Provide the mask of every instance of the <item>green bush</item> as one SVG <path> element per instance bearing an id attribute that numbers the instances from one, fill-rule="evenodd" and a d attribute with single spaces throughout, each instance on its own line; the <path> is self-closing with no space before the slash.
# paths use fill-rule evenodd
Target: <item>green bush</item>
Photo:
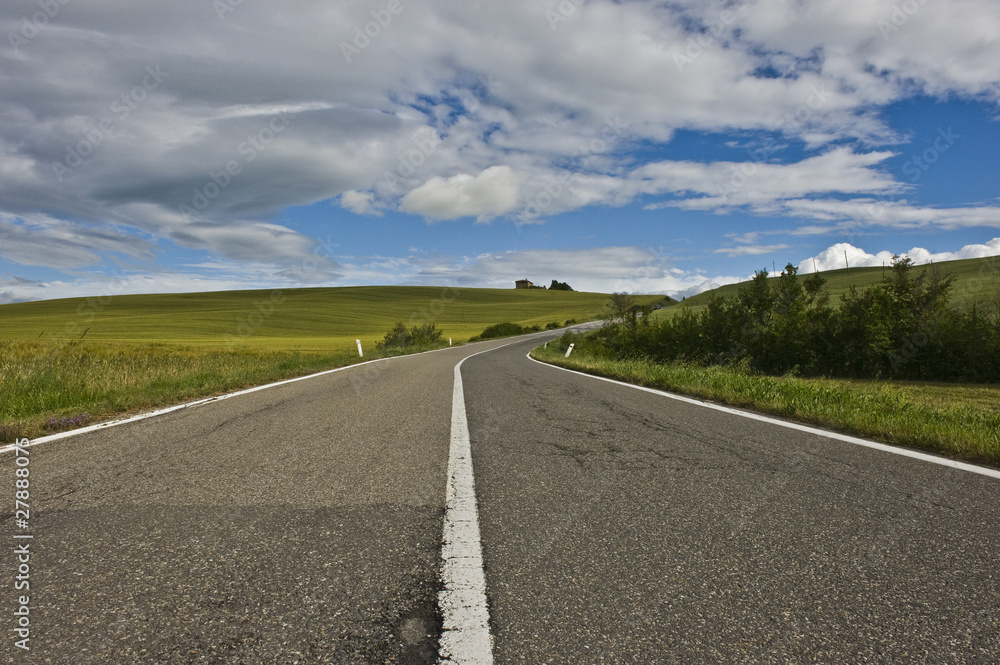
<path id="1" fill-rule="evenodd" d="M 415 325 L 408 329 L 403 322 L 397 322 L 392 330 L 386 334 L 382 340 L 376 343 L 376 351 L 387 351 L 395 349 L 406 349 L 412 347 L 432 346 L 441 336 L 443 332 L 436 328 L 436 324 Z"/>
<path id="2" fill-rule="evenodd" d="M 925 272 L 914 278 L 910 259 L 895 257 L 890 275 L 884 282 L 864 290 L 851 289 L 838 309 L 831 307 L 822 277 L 815 274 L 802 281 L 790 263 L 775 281 L 764 271 L 760 272 L 732 298 L 715 298 L 698 315 L 685 311 L 651 324 L 646 317 L 622 316 L 617 321 L 592 336 L 613 358 L 672 362 L 681 361 L 704 365 L 743 365 L 756 372 L 775 375 L 792 374 L 857 378 L 886 378 L 991 382 L 1000 381 L 1000 312 L 958 311 L 947 308 L 951 280 Z"/>
<path id="3" fill-rule="evenodd" d="M 510 322 L 503 322 L 486 327 L 478 337 L 483 340 L 499 338 L 519 335 L 531 331 L 518 324 Z"/>

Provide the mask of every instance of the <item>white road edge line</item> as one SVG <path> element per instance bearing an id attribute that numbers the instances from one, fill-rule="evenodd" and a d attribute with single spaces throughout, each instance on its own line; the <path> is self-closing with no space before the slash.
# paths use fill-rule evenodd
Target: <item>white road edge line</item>
<path id="1" fill-rule="evenodd" d="M 25 446 L 19 447 L 27 447 L 71 437 L 90 432 L 138 421 L 183 409 L 221 400 L 300 381 L 306 380 L 333 373 L 347 370 L 374 363 L 450 350 L 462 347 L 447 347 L 413 354 L 407 354 L 385 358 L 380 358 L 331 369 L 312 374 L 254 387 L 236 392 L 201 399 L 149 412 L 145 412 L 129 417 L 100 423 L 33 439 Z M 15 444 L 0 446 L 0 454 L 15 451 Z M 549 331 L 537 332 L 523 337 L 537 336 L 544 334 Z"/>
<path id="2" fill-rule="evenodd" d="M 32 446 L 71 437 L 90 432 L 143 420 L 175 411 L 200 405 L 223 400 L 242 395 L 352 369 L 369 364 L 449 350 L 461 347 L 449 347 L 417 353 L 384 358 L 380 358 L 326 370 L 316 373 L 284 380 L 234 392 L 201 399 L 149 412 L 145 412 L 129 417 L 100 423 L 93 425 L 36 438 L 30 440 L 28 446 Z M 13 451 L 16 447 L 12 444 L 0 447 L 0 454 Z"/>
<path id="3" fill-rule="evenodd" d="M 439 664 L 458 665 L 492 665 L 493 658 L 486 590 L 470 440 L 460 366 L 469 358 L 507 345 L 469 355 L 455 365 L 448 475 L 442 550 L 444 587 L 439 593 L 439 605 L 443 618 L 442 631 L 439 642 Z"/>
<path id="4" fill-rule="evenodd" d="M 591 378 L 640 390 L 676 400 L 727 413 L 813 434 L 848 443 L 878 450 L 993 478 L 1000 479 L 1000 470 L 992 469 L 885 444 L 782 420 L 750 412 L 740 410 L 672 393 L 586 373 L 543 362 L 532 358 L 529 353 L 526 357 L 533 362 L 549 367 Z"/>

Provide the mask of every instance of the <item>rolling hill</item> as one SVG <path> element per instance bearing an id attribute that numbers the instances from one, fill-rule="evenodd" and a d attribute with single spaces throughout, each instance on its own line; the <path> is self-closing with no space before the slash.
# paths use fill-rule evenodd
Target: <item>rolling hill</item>
<path id="1" fill-rule="evenodd" d="M 85 335 L 88 341 L 136 343 L 140 342 L 267 349 L 329 350 L 333 348 L 352 348 L 357 337 L 367 346 L 381 338 L 398 320 L 410 325 L 432 323 L 457 342 L 466 341 L 487 326 L 505 320 L 528 325 L 600 318 L 608 295 L 565 291 L 392 286 L 349 287 L 116 296 L 66 299 L 0 305 L 0 340 L 69 341 Z M 661 296 L 637 296 L 639 303 L 663 302 Z"/>
<path id="2" fill-rule="evenodd" d="M 973 304 L 995 306 L 1000 305 L 1000 257 L 983 258 L 952 261 L 914 267 L 915 274 L 930 271 L 954 277 L 950 301 L 951 307 L 970 308 Z M 820 273 L 827 280 L 825 287 L 831 296 L 831 305 L 839 306 L 841 295 L 846 294 L 853 285 L 860 289 L 880 283 L 885 275 L 889 275 L 890 267 L 883 267 L 842 269 Z M 691 297 L 674 306 L 661 310 L 659 316 L 670 316 L 690 308 L 696 312 L 706 307 L 712 297 L 731 297 L 736 295 L 743 284 L 729 284 Z"/>

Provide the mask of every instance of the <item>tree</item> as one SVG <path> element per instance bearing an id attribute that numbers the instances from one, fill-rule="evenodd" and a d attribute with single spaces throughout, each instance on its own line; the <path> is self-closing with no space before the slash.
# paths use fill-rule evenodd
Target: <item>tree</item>
<path id="1" fill-rule="evenodd" d="M 554 279 L 553 279 L 548 289 L 553 290 L 573 291 L 569 284 L 565 282 L 560 282 Z"/>
<path id="2" fill-rule="evenodd" d="M 635 303 L 634 297 L 625 292 L 615 292 L 609 298 L 607 305 L 608 321 L 613 323 L 617 321 L 625 321 L 629 318 L 629 314 Z"/>

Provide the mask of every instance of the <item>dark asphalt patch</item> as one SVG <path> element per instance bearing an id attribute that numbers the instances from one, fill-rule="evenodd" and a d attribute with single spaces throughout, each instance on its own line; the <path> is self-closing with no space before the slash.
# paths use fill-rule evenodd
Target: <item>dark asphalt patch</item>
<path id="1" fill-rule="evenodd" d="M 263 507 L 150 507 L 74 510 L 39 516 L 34 522 L 32 593 L 32 649 L 17 662 L 98 663 L 434 663 L 440 629 L 437 600 L 442 510 L 396 505 L 301 510 Z"/>

